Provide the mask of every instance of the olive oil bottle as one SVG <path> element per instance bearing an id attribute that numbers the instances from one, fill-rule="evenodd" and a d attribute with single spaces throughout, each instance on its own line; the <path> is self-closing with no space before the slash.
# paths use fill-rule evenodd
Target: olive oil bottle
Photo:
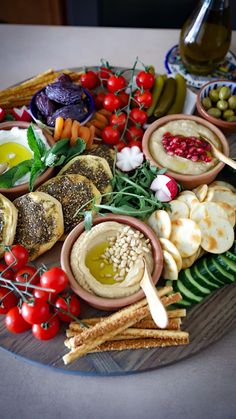
<path id="1" fill-rule="evenodd" d="M 180 36 L 180 54 L 184 65 L 188 72 L 203 75 L 208 74 L 222 62 L 229 48 L 231 39 L 231 26 L 229 0 L 201 0 L 198 5 L 198 6 L 187 20 L 182 28 Z"/>

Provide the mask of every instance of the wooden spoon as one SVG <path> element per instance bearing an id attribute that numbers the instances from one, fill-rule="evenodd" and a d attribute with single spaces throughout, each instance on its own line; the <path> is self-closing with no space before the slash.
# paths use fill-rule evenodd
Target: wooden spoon
<path id="1" fill-rule="evenodd" d="M 211 145 L 213 155 L 219 160 L 229 166 L 236 170 L 236 161 L 226 156 L 214 146 L 212 142 L 206 137 L 201 135 L 201 139 L 202 138 Z"/>
<path id="2" fill-rule="evenodd" d="M 150 312 L 153 319 L 157 326 L 163 329 L 167 327 L 168 321 L 168 316 L 165 308 L 159 296 L 156 288 L 152 281 L 152 279 L 146 263 L 145 258 L 143 258 L 144 268 L 144 272 L 143 277 L 140 283 L 140 285 L 144 292 L 146 296 Z"/>

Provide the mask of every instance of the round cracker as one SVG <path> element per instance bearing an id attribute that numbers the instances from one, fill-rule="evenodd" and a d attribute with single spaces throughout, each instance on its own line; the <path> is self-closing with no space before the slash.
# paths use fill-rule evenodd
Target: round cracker
<path id="1" fill-rule="evenodd" d="M 164 238 L 160 238 L 159 240 L 163 251 L 165 250 L 166 251 L 172 255 L 176 263 L 178 271 L 180 271 L 182 268 L 182 258 L 176 246 L 169 240 Z"/>
<path id="2" fill-rule="evenodd" d="M 171 221 L 169 216 L 167 212 L 163 210 L 158 210 L 151 214 L 151 215 L 147 221 L 147 222 L 151 228 L 152 228 L 159 238 L 164 238 L 169 239 L 171 232 Z"/>
<path id="3" fill-rule="evenodd" d="M 217 202 L 217 206 L 218 204 L 226 213 L 229 221 L 232 226 L 234 227 L 236 222 L 236 216 L 234 208 L 232 206 L 225 202 Z"/>
<path id="4" fill-rule="evenodd" d="M 207 195 L 208 189 L 208 185 L 206 184 L 204 184 L 197 187 L 198 188 L 193 189 L 193 191 L 196 195 L 199 201 L 202 202 L 203 202 Z"/>
<path id="5" fill-rule="evenodd" d="M 163 267 L 162 276 L 164 279 L 177 280 L 178 278 L 178 270 L 177 265 L 173 257 L 168 251 L 164 250 L 163 251 L 163 263 L 164 261 Z"/>
<path id="6" fill-rule="evenodd" d="M 201 232 L 202 238 L 201 245 L 203 249 L 210 253 L 220 254 L 230 249 L 233 244 L 234 240 L 234 230 L 227 218 L 221 218 L 216 215 L 212 215 L 202 219 L 198 223 Z"/>
<path id="7" fill-rule="evenodd" d="M 199 221 L 208 217 L 215 216 L 224 218 L 228 219 L 226 211 L 217 203 L 213 202 L 204 202 L 194 206 L 194 207 L 190 213 L 190 218 L 193 220 L 198 224 Z"/>
<path id="8" fill-rule="evenodd" d="M 172 226 L 170 240 L 178 249 L 182 257 L 188 257 L 193 255 L 198 249 L 201 243 L 201 232 L 199 227 L 196 222 L 190 219 L 181 218 L 178 220 L 172 220 Z"/>
<path id="9" fill-rule="evenodd" d="M 182 269 L 185 269 L 191 267 L 198 257 L 199 253 L 199 249 L 201 248 L 199 245 L 199 248 L 192 256 L 184 258 L 182 258 Z"/>
<path id="10" fill-rule="evenodd" d="M 177 200 L 172 200 L 169 204 L 171 208 L 171 212 L 170 210 L 167 211 L 169 215 L 171 220 L 173 220 L 181 218 L 188 218 L 189 216 L 189 208 L 185 202 L 181 201 L 176 199 Z"/>
<path id="11" fill-rule="evenodd" d="M 227 182 L 223 181 L 215 181 L 213 182 L 209 185 L 210 187 L 217 186 L 221 188 L 228 189 L 234 192 L 236 192 L 236 188 L 231 184 Z"/>
<path id="12" fill-rule="evenodd" d="M 217 202 L 224 202 L 230 205 L 236 210 L 236 193 L 235 193 L 230 190 L 223 189 L 217 188 L 216 190 L 214 186 L 213 188 L 208 188 L 211 190 L 213 190 L 213 196 L 212 201 Z"/>
<path id="13" fill-rule="evenodd" d="M 188 206 L 190 211 L 193 207 L 195 205 L 199 203 L 199 201 L 197 197 L 193 192 L 189 191 L 184 191 L 178 196 L 177 200 L 184 202 Z"/>

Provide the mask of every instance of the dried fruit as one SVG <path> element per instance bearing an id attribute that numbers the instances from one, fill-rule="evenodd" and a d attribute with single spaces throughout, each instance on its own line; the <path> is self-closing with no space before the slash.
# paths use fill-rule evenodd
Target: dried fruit
<path id="1" fill-rule="evenodd" d="M 56 111 L 50 116 L 47 117 L 47 125 L 52 126 L 56 125 L 55 124 L 56 118 L 60 116 L 64 119 L 70 118 L 73 120 L 81 121 L 85 118 L 88 113 L 88 109 L 85 106 L 83 102 L 80 102 L 82 103 L 72 105 L 68 105 L 61 108 Z"/>
<path id="2" fill-rule="evenodd" d="M 36 97 L 35 102 L 38 109 L 43 116 L 48 117 L 46 116 L 50 116 L 56 111 L 56 107 L 54 102 L 49 99 L 45 92 L 40 92 Z"/>
<path id="3" fill-rule="evenodd" d="M 48 97 L 50 99 L 60 104 L 65 105 L 69 105 L 77 103 L 81 101 L 82 101 L 83 95 L 83 90 L 80 86 L 75 84 L 71 82 L 68 82 L 63 80 L 63 82 L 59 81 L 52 83 L 47 86 L 45 90 Z"/>

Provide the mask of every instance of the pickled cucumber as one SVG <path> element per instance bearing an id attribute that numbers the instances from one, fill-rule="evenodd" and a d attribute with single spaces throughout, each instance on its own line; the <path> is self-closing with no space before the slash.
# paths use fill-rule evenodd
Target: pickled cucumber
<path id="1" fill-rule="evenodd" d="M 155 109 L 159 99 L 162 93 L 166 79 L 167 79 L 167 75 L 158 75 L 155 79 L 155 81 L 152 90 L 152 102 L 150 106 L 147 110 L 147 115 L 148 117 L 152 116 L 153 113 Z"/>
<path id="2" fill-rule="evenodd" d="M 186 82 L 184 78 L 181 74 L 177 74 L 175 78 L 176 82 L 176 94 L 174 102 L 170 108 L 167 113 L 168 115 L 173 114 L 181 113 L 183 110 L 185 100 L 186 96 Z"/>
<path id="3" fill-rule="evenodd" d="M 162 95 L 161 96 L 154 111 L 154 115 L 158 118 L 163 116 L 167 114 L 168 111 L 171 107 L 175 100 L 177 81 L 173 78 L 168 78 L 165 83 Z"/>

